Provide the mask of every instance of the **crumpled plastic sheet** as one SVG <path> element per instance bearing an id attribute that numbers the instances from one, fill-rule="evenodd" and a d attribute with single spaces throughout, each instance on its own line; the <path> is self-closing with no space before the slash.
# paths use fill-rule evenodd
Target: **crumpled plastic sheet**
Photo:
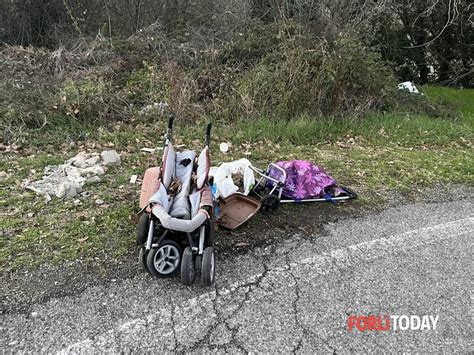
<path id="1" fill-rule="evenodd" d="M 217 167 L 211 167 L 209 175 L 214 177 L 214 183 L 217 187 L 216 198 L 220 197 L 225 198 L 232 194 L 237 192 L 239 188 L 234 182 L 232 176 L 240 173 L 243 177 L 243 194 L 248 195 L 255 184 L 255 178 L 253 170 L 250 168 L 251 164 L 248 159 L 243 158 L 235 161 L 224 163 Z"/>

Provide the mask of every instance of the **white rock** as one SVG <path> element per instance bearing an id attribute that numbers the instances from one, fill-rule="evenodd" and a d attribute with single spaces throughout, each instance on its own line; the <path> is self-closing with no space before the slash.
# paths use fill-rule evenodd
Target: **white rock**
<path id="1" fill-rule="evenodd" d="M 106 202 L 104 200 L 100 199 L 96 199 L 95 201 L 96 205 L 102 205 Z"/>
<path id="2" fill-rule="evenodd" d="M 114 150 L 113 150 L 102 151 L 101 155 L 103 162 L 101 163 L 105 166 L 121 165 L 120 164 L 121 162 L 120 157 L 116 151 Z"/>
<path id="3" fill-rule="evenodd" d="M 101 182 L 102 181 L 100 177 L 98 176 L 92 176 L 88 178 L 87 179 L 85 183 L 88 184 L 96 184 Z"/>
<path id="4" fill-rule="evenodd" d="M 73 166 L 66 166 L 64 170 L 69 181 L 74 183 L 78 185 L 82 185 L 85 181 L 85 179 L 82 175 L 82 168 L 78 168 Z"/>
<path id="5" fill-rule="evenodd" d="M 102 180 L 99 176 L 104 175 L 107 168 L 105 165 L 109 165 L 120 164 L 120 156 L 113 150 L 102 152 L 104 162 L 101 166 L 101 156 L 96 153 L 90 153 L 80 152 L 74 157 L 68 160 L 63 164 L 52 166 L 46 166 L 44 169 L 42 180 L 32 181 L 24 180 L 22 186 L 33 191 L 39 195 L 44 195 L 49 194 L 48 198 L 55 195 L 62 199 L 75 199 L 77 194 L 81 193 L 85 184 L 91 184 L 98 183 Z"/>
<path id="6" fill-rule="evenodd" d="M 59 185 L 59 187 L 56 196 L 61 199 L 71 199 L 77 195 L 77 191 L 73 183 L 68 182 L 64 182 Z"/>
<path id="7" fill-rule="evenodd" d="M 86 166 L 85 162 L 89 157 L 85 152 L 81 152 L 76 155 L 76 156 L 69 160 L 69 163 L 74 166 L 80 168 L 85 168 Z"/>
<path id="8" fill-rule="evenodd" d="M 85 160 L 84 164 L 85 162 L 86 167 L 91 167 L 99 163 L 100 159 L 100 157 L 98 156 L 94 156 L 90 158 L 86 160 Z"/>
<path id="9" fill-rule="evenodd" d="M 86 168 L 81 171 L 81 175 L 85 176 L 98 175 L 103 175 L 105 172 L 104 168 L 98 165 L 87 168 Z"/>
<path id="10" fill-rule="evenodd" d="M 33 318 L 37 318 L 39 314 L 39 313 L 35 311 L 31 313 L 31 317 Z"/>

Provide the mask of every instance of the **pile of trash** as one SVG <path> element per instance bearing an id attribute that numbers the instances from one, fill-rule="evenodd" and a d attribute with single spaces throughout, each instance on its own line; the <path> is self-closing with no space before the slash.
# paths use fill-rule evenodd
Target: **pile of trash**
<path id="1" fill-rule="evenodd" d="M 52 195 L 62 199 L 72 199 L 78 196 L 87 196 L 87 192 L 83 191 L 84 186 L 90 184 L 95 184 L 101 182 L 101 176 L 105 174 L 107 167 L 121 164 L 120 155 L 114 150 L 105 150 L 101 154 L 95 153 L 89 153 L 81 152 L 61 165 L 47 166 L 44 169 L 42 180 L 33 181 L 25 180 L 23 186 L 39 195 L 44 195 L 48 201 Z"/>
<path id="2" fill-rule="evenodd" d="M 337 184 L 336 180 L 332 177 L 321 167 L 306 160 L 281 161 L 269 164 L 266 170 L 256 168 L 246 158 L 222 164 L 210 169 L 209 175 L 212 179 L 212 189 L 214 196 L 218 202 L 217 212 L 218 218 L 217 223 L 228 229 L 235 229 L 247 221 L 259 210 L 264 214 L 271 214 L 277 211 L 281 203 L 324 202 L 330 202 L 334 203 L 356 198 L 357 194 L 350 190 Z M 258 177 L 258 183 L 254 177 Z"/>
<path id="3" fill-rule="evenodd" d="M 210 168 L 209 175 L 214 178 L 214 183 L 217 188 L 215 195 L 216 198 L 225 198 L 235 193 L 239 192 L 248 195 L 255 184 L 255 179 L 253 170 L 250 168 L 252 163 L 247 159 L 243 158 L 235 161 L 220 164 L 219 166 Z"/>

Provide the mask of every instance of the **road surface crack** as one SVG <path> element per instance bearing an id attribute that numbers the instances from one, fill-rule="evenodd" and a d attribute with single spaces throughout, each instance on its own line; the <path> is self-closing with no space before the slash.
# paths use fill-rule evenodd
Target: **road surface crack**
<path id="1" fill-rule="evenodd" d="M 174 346 L 173 351 L 177 351 L 179 343 L 178 339 L 177 338 L 176 331 L 175 312 L 175 305 L 173 302 L 171 297 L 169 297 L 169 301 L 171 305 L 171 319 L 172 331 L 174 342 Z"/>
<path id="2" fill-rule="evenodd" d="M 286 265 L 288 268 L 288 272 L 290 276 L 291 276 L 295 283 L 295 297 L 292 303 L 292 307 L 294 316 L 295 324 L 301 329 L 302 335 L 298 340 L 297 344 L 291 352 L 296 353 L 300 350 L 303 344 L 303 339 L 313 337 L 318 339 L 322 343 L 326 345 L 334 353 L 336 353 L 336 349 L 331 346 L 328 341 L 315 334 L 302 324 L 299 315 L 298 307 L 298 303 L 301 298 L 301 293 L 300 284 L 298 278 L 294 275 L 292 267 L 288 256 L 286 256 Z"/>
<path id="3" fill-rule="evenodd" d="M 242 344 L 240 344 L 236 338 L 240 325 L 233 327 L 229 325 L 229 320 L 236 316 L 243 308 L 246 303 L 248 302 L 253 291 L 258 288 L 267 275 L 270 270 L 266 264 L 262 263 L 264 269 L 262 273 L 258 275 L 253 279 L 243 284 L 237 286 L 232 292 L 233 293 L 237 292 L 240 290 L 244 290 L 244 294 L 241 301 L 237 305 L 236 309 L 232 311 L 229 315 L 225 316 L 219 311 L 217 304 L 219 297 L 221 297 L 217 283 L 215 285 L 215 296 L 212 300 L 212 306 L 216 316 L 217 320 L 207 328 L 206 334 L 199 340 L 186 349 L 186 351 L 192 352 L 202 347 L 213 348 L 213 345 L 209 343 L 211 336 L 218 326 L 223 325 L 231 334 L 231 339 L 224 345 L 234 345 L 239 351 L 248 352 Z"/>

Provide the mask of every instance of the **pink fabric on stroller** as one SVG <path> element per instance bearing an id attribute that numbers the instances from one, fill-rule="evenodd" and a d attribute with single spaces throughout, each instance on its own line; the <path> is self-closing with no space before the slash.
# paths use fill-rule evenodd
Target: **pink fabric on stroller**
<path id="1" fill-rule="evenodd" d="M 283 191 L 284 196 L 297 200 L 324 197 L 333 187 L 335 191 L 331 191 L 331 195 L 334 196 L 344 192 L 344 190 L 337 188 L 335 179 L 330 176 L 320 167 L 311 163 L 310 161 L 302 160 L 295 160 L 291 161 L 280 161 L 275 164 L 285 170 L 287 175 Z M 282 172 L 273 167 L 270 167 L 269 176 L 277 180 L 282 180 Z"/>

